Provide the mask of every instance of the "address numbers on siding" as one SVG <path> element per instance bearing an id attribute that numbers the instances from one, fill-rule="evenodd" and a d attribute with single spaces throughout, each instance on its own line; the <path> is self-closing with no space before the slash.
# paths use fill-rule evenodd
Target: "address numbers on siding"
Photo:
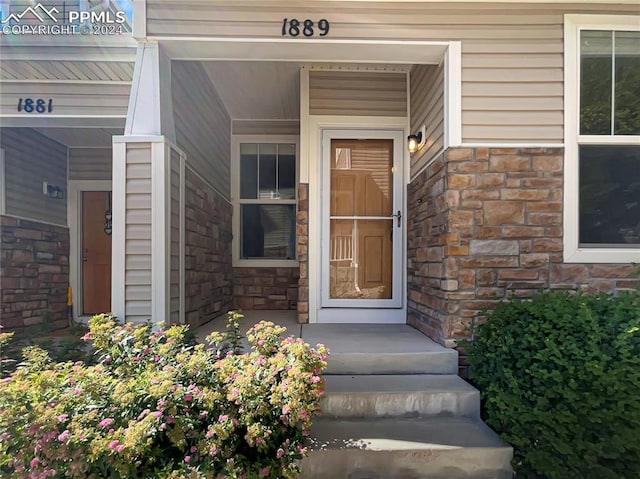
<path id="1" fill-rule="evenodd" d="M 325 36 L 329 33 L 330 27 L 330 22 L 325 19 L 321 19 L 316 23 L 310 19 L 300 20 L 293 18 L 292 19 L 284 18 L 282 24 L 282 31 L 281 29 L 282 36 L 298 37 L 300 35 L 307 37 L 312 37 L 319 32 L 319 36 Z"/>

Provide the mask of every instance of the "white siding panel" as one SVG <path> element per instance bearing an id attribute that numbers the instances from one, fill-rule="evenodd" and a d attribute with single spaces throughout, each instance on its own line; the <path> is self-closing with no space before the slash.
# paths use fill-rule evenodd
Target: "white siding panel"
<path id="1" fill-rule="evenodd" d="M 151 281 L 152 277 L 151 242 L 151 144 L 127 144 L 126 175 L 125 252 L 125 312 L 127 321 L 145 321 L 151 318 Z"/>
<path id="2" fill-rule="evenodd" d="M 277 121 L 265 120 L 233 120 L 232 127 L 232 134 L 237 135 L 299 135 L 300 131 L 300 122 L 297 120 Z"/>
<path id="3" fill-rule="evenodd" d="M 97 82 L 90 84 L 58 83 L 39 83 L 3 81 L 0 85 L 2 92 L 0 99 L 0 114 L 15 116 L 33 116 L 35 113 L 18 112 L 17 107 L 20 98 L 45 99 L 45 103 L 52 99 L 52 112 L 41 114 L 51 116 L 67 115 L 72 116 L 105 116 L 126 117 L 130 90 L 130 84 L 107 85 Z"/>
<path id="4" fill-rule="evenodd" d="M 7 215 L 13 215 L 60 225 L 67 225 L 66 197 L 67 185 L 67 147 L 29 128 L 0 128 L 0 145 L 5 151 L 5 181 L 6 211 Z M 43 194 L 43 185 L 45 181 L 64 190 L 66 196 L 62 199 L 55 199 Z"/>
<path id="5" fill-rule="evenodd" d="M 426 128 L 426 143 L 421 150 L 411 156 L 411 176 L 417 173 L 444 148 L 444 65 L 437 66 L 433 65 L 421 65 L 413 68 L 410 75 L 411 101 L 411 133 L 418 132 L 423 124 Z"/>
<path id="6" fill-rule="evenodd" d="M 314 115 L 342 115 L 365 116 L 396 116 L 403 117 L 407 115 L 407 104 L 406 75 L 395 73 L 325 71 L 311 71 L 309 79 L 309 114 Z"/>
<path id="7" fill-rule="evenodd" d="M 112 176 L 112 148 L 69 148 L 69 180 L 111 180 Z"/>
<path id="8" fill-rule="evenodd" d="M 178 62 L 172 63 L 172 84 L 173 104 L 177 144 L 185 152 L 187 163 L 198 173 L 209 182 L 225 197 L 229 199 L 230 183 L 230 148 L 231 120 L 220 97 L 215 89 L 202 65 L 198 62 Z"/>

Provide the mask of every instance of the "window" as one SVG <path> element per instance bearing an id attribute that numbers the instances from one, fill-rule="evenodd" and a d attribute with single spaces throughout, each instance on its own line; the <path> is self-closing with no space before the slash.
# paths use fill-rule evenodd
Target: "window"
<path id="1" fill-rule="evenodd" d="M 239 266 L 279 266 L 296 265 L 297 157 L 297 140 L 279 138 L 275 141 L 244 138 L 235 138 L 234 145 L 234 265 Z"/>
<path id="2" fill-rule="evenodd" d="M 566 146 L 565 183 L 565 261 L 576 262 L 640 262 L 640 17 L 626 16 L 567 15 L 565 19 L 565 126 Z"/>

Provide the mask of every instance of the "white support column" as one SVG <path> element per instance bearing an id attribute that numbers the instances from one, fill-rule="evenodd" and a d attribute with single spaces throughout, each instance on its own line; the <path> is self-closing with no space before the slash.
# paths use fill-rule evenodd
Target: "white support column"
<path id="1" fill-rule="evenodd" d="M 171 62 L 163 52 L 159 44 L 154 42 L 141 42 L 138 47 L 125 128 L 125 136 L 135 136 L 142 135 L 157 136 L 164 135 L 170 142 L 175 143 L 175 132 L 172 103 L 171 88 Z"/>
<path id="2" fill-rule="evenodd" d="M 170 150 L 175 143 L 175 133 L 171 89 L 171 63 L 157 42 L 141 42 L 138 47 L 124 136 L 114 137 L 113 160 L 113 258 L 112 263 L 113 287 L 112 310 L 123 320 L 129 322 L 143 322 L 150 319 L 155 325 L 168 322 L 170 314 L 169 300 L 170 262 Z"/>

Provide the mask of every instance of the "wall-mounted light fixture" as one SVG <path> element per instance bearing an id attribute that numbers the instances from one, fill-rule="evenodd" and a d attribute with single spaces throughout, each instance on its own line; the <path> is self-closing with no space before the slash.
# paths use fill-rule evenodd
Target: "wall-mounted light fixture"
<path id="1" fill-rule="evenodd" d="M 414 153 L 419 150 L 425 145 L 426 141 L 426 126 L 422 125 L 420 129 L 416 134 L 412 134 L 407 137 L 407 148 L 410 153 Z"/>
<path id="2" fill-rule="evenodd" d="M 104 233 L 108 236 L 112 234 L 112 211 L 111 196 L 111 192 L 108 192 L 108 201 L 107 208 L 104 215 L 105 219 L 104 224 Z"/>
<path id="3" fill-rule="evenodd" d="M 64 190 L 60 187 L 49 183 L 44 180 L 42 184 L 43 190 L 43 195 L 56 199 L 65 199 L 65 194 Z"/>

